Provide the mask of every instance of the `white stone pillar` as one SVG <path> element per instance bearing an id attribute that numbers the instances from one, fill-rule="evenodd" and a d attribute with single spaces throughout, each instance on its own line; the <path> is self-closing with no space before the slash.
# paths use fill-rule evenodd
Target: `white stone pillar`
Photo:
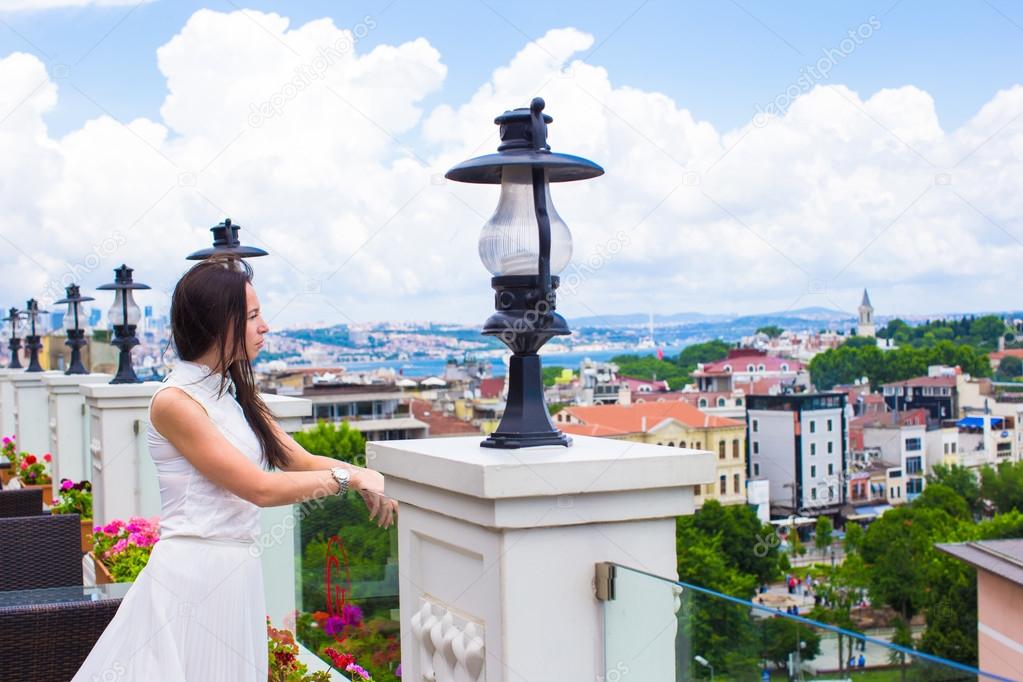
<path id="1" fill-rule="evenodd" d="M 371 443 L 368 447 L 368 463 L 387 477 L 386 493 L 401 503 L 398 517 L 402 662 L 404 679 L 442 682 L 600 680 L 605 675 L 602 607 L 595 594 L 595 563 L 611 560 L 668 578 L 676 578 L 675 517 L 693 512 L 693 486 L 715 480 L 715 461 L 711 453 L 597 438 L 575 437 L 573 446 L 504 450 L 481 448 L 477 438 L 445 438 Z M 674 651 L 649 652 L 666 663 L 674 671 Z"/>
<path id="2" fill-rule="evenodd" d="M 40 372 L 24 372 L 11 376 L 9 380 L 14 388 L 15 421 L 18 449 L 40 456 L 49 450 L 49 439 L 47 391 L 43 381 L 43 377 L 63 375 L 59 370 Z"/>
<path id="3" fill-rule="evenodd" d="M 295 624 L 292 615 L 296 608 L 300 564 L 296 556 L 295 529 L 299 522 L 296 504 L 261 509 L 261 524 L 262 532 L 260 545 L 265 591 L 265 598 L 267 613 L 276 627 L 286 627 L 295 632 Z M 286 432 L 293 433 L 303 428 L 302 417 L 312 415 L 312 403 L 309 399 L 261 393 L 261 397 L 270 409 L 274 417 Z"/>
<path id="4" fill-rule="evenodd" d="M 145 432 L 148 422 L 148 408 L 150 400 L 161 383 L 152 381 L 132 384 L 84 384 L 80 386 L 89 414 L 89 455 L 91 462 L 91 480 L 93 487 L 94 522 L 98 525 L 107 523 L 114 519 L 125 519 L 137 515 L 148 517 L 160 514 L 160 499 L 156 469 L 146 449 Z"/>
<path id="5" fill-rule="evenodd" d="M 10 380 L 15 376 L 23 372 L 23 369 L 16 369 L 2 368 L 0 372 L 0 434 L 5 437 L 16 436 L 15 413 L 16 409 L 15 400 L 14 385 Z"/>
<path id="6" fill-rule="evenodd" d="M 113 377 L 109 374 L 78 374 L 70 375 L 60 374 L 43 376 L 43 383 L 48 393 L 48 406 L 49 450 L 53 455 L 53 479 L 55 487 L 63 477 L 77 482 L 90 477 L 92 473 L 88 434 L 89 419 L 80 386 L 85 384 L 108 383 Z"/>

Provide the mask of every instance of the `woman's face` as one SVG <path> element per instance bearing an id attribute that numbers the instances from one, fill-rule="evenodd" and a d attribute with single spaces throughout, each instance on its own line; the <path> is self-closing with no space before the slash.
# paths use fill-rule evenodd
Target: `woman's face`
<path id="1" fill-rule="evenodd" d="M 246 330 L 245 341 L 247 353 L 250 361 L 255 359 L 264 343 L 264 334 L 269 331 L 269 327 L 263 319 L 260 308 L 260 304 L 254 288 L 250 283 L 246 283 Z"/>

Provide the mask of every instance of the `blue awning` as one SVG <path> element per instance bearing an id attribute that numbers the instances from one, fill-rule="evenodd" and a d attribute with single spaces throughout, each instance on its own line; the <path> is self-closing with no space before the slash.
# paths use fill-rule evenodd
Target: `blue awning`
<path id="1" fill-rule="evenodd" d="M 984 428 L 984 419 L 990 419 L 991 425 L 994 428 L 1000 427 L 1004 421 L 1003 417 L 990 416 L 986 417 L 982 416 L 968 416 L 961 419 L 957 422 L 957 427 Z"/>

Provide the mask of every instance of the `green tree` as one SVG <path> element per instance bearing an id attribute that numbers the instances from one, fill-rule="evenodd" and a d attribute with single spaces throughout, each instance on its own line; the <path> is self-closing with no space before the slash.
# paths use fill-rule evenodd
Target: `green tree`
<path id="1" fill-rule="evenodd" d="M 773 339 L 780 337 L 784 330 L 780 327 L 776 325 L 768 325 L 757 328 L 756 333 L 758 334 L 762 333 Z"/>
<path id="2" fill-rule="evenodd" d="M 938 464 L 933 467 L 932 474 L 928 476 L 928 485 L 939 484 L 949 487 L 965 500 L 971 511 L 975 514 L 979 513 L 981 505 L 981 495 L 980 486 L 974 471 L 959 465 L 950 465 Z"/>
<path id="3" fill-rule="evenodd" d="M 676 359 L 677 364 L 688 374 L 692 372 L 698 364 L 712 362 L 726 358 L 731 346 L 726 342 L 719 340 L 712 340 L 704 343 L 693 344 L 684 348 Z"/>
<path id="4" fill-rule="evenodd" d="M 706 537 L 717 537 L 720 541 L 721 551 L 725 553 L 729 564 L 745 575 L 752 576 L 757 583 L 764 583 L 776 578 L 779 572 L 777 544 L 764 541 L 773 535 L 773 529 L 768 525 L 762 524 L 754 511 L 746 505 L 723 506 L 716 500 L 708 500 L 693 516 L 680 518 L 679 524 L 684 527 L 691 526 Z"/>
<path id="5" fill-rule="evenodd" d="M 358 458 L 365 454 L 365 439 L 360 432 L 350 427 L 347 422 L 331 423 L 321 419 L 314 427 L 294 434 L 295 440 L 310 453 L 330 457 L 350 463 L 355 463 Z"/>
<path id="6" fill-rule="evenodd" d="M 688 381 L 689 377 L 688 373 L 682 370 L 675 362 L 668 360 L 662 360 L 652 355 L 641 356 L 637 355 L 620 355 L 612 358 L 611 362 L 618 366 L 620 375 L 651 381 L 656 380 L 664 380 L 668 382 L 670 388 L 677 389 L 685 385 Z"/>
<path id="7" fill-rule="evenodd" d="M 923 513 L 944 514 L 940 511 L 915 509 L 910 506 L 905 506 L 888 511 L 872 523 L 865 536 L 862 551 L 863 558 L 870 567 L 870 592 L 872 601 L 889 605 L 908 620 L 923 608 L 926 595 L 926 565 L 933 555 L 934 551 L 928 524 L 922 522 Z"/>
<path id="8" fill-rule="evenodd" d="M 818 517 L 816 524 L 814 541 L 817 549 L 822 551 L 831 546 L 833 539 L 833 525 L 830 518 L 822 515 Z"/>
<path id="9" fill-rule="evenodd" d="M 953 518 L 969 521 L 972 515 L 966 500 L 950 487 L 936 482 L 927 485 L 922 492 L 913 502 L 914 508 L 921 509 L 931 508 L 941 510 Z"/>
<path id="10" fill-rule="evenodd" d="M 1023 511 L 1023 462 L 1002 462 L 995 468 L 988 466 L 983 468 L 981 472 L 981 495 L 992 502 L 998 512 L 1003 513 L 1013 510 Z"/>
<path id="11" fill-rule="evenodd" d="M 1023 375 L 1023 360 L 1015 356 L 1007 356 L 1002 358 L 999 364 L 998 369 L 995 374 L 995 378 L 1001 381 L 1009 381 L 1019 376 Z"/>
<path id="12" fill-rule="evenodd" d="M 854 522 L 847 522 L 843 544 L 845 550 L 847 554 L 859 551 L 863 541 L 864 533 L 862 526 Z"/>
<path id="13" fill-rule="evenodd" d="M 800 660 L 805 661 L 813 660 L 819 655 L 821 638 L 813 629 L 798 622 L 779 616 L 764 619 L 760 620 L 762 646 L 761 657 L 773 663 L 780 669 L 786 666 L 790 654 L 793 654 L 800 647 Z"/>
<path id="14" fill-rule="evenodd" d="M 560 366 L 542 366 L 542 374 L 544 385 L 548 387 L 554 386 L 563 373 L 564 368 Z"/>

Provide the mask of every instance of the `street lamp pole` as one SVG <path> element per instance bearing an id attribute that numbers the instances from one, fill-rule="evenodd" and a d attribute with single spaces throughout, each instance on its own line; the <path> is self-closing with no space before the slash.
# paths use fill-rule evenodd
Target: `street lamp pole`
<path id="1" fill-rule="evenodd" d="M 115 269 L 115 281 L 96 288 L 100 290 L 115 290 L 115 301 L 108 311 L 108 317 L 113 327 L 115 337 L 110 343 L 120 350 L 118 370 L 110 384 L 141 383 L 134 371 L 131 361 L 131 349 L 140 343 L 136 333 L 136 326 L 141 317 L 141 312 L 133 297 L 132 291 L 139 289 L 151 289 L 148 285 L 133 281 L 132 276 L 133 269 L 124 264 Z"/>
<path id="2" fill-rule="evenodd" d="M 30 334 L 25 337 L 25 348 L 30 352 L 29 364 L 25 371 L 28 372 L 43 372 L 39 359 L 39 352 L 42 348 L 41 338 L 37 333 L 37 328 L 36 328 L 38 316 L 45 311 L 40 311 L 38 307 L 38 302 L 34 299 L 29 299 L 23 313 L 30 322 Z"/>
<path id="3" fill-rule="evenodd" d="M 21 347 L 21 340 L 18 336 L 20 332 L 22 315 L 16 306 L 9 309 L 9 316 L 3 319 L 4 322 L 9 322 L 11 327 L 10 332 L 10 339 L 8 345 L 11 355 L 8 367 L 10 369 L 22 369 L 19 354 Z"/>
<path id="4" fill-rule="evenodd" d="M 256 247 L 242 245 L 238 235 L 241 226 L 234 224 L 230 218 L 226 218 L 223 222 L 210 228 L 213 235 L 213 246 L 195 251 L 187 256 L 186 260 L 204 260 L 214 255 L 225 254 L 234 255 L 242 258 L 264 256 L 269 254 L 264 250 Z"/>
<path id="5" fill-rule="evenodd" d="M 492 275 L 496 312 L 485 322 L 482 334 L 497 337 L 512 351 L 508 373 L 508 397 L 503 417 L 496 431 L 480 444 L 484 447 L 509 449 L 550 445 L 570 446 L 571 440 L 554 426 L 546 406 L 539 351 L 552 337 L 571 334 L 566 321 L 555 310 L 558 273 L 568 265 L 572 251 L 571 234 L 550 199 L 550 183 L 589 179 L 604 174 L 601 166 L 580 157 L 551 152 L 547 140 L 547 125 L 554 120 L 543 112 L 545 102 L 534 97 L 529 108 L 516 108 L 497 117 L 501 141 L 498 152 L 464 161 L 448 171 L 445 177 L 453 181 L 501 185 L 501 195 L 495 212 L 484 225 L 479 241 L 479 256 Z"/>
<path id="6" fill-rule="evenodd" d="M 71 348 L 71 356 L 69 366 L 65 373 L 69 375 L 76 374 L 89 374 L 89 370 L 84 367 L 81 358 L 81 348 L 86 345 L 85 332 L 81 325 L 80 316 L 80 306 L 82 302 L 96 300 L 91 297 L 80 295 L 80 290 L 78 285 L 73 284 L 66 287 L 66 297 L 54 302 L 58 304 L 67 304 L 68 308 L 64 320 L 64 325 L 68 338 L 65 344 Z"/>

